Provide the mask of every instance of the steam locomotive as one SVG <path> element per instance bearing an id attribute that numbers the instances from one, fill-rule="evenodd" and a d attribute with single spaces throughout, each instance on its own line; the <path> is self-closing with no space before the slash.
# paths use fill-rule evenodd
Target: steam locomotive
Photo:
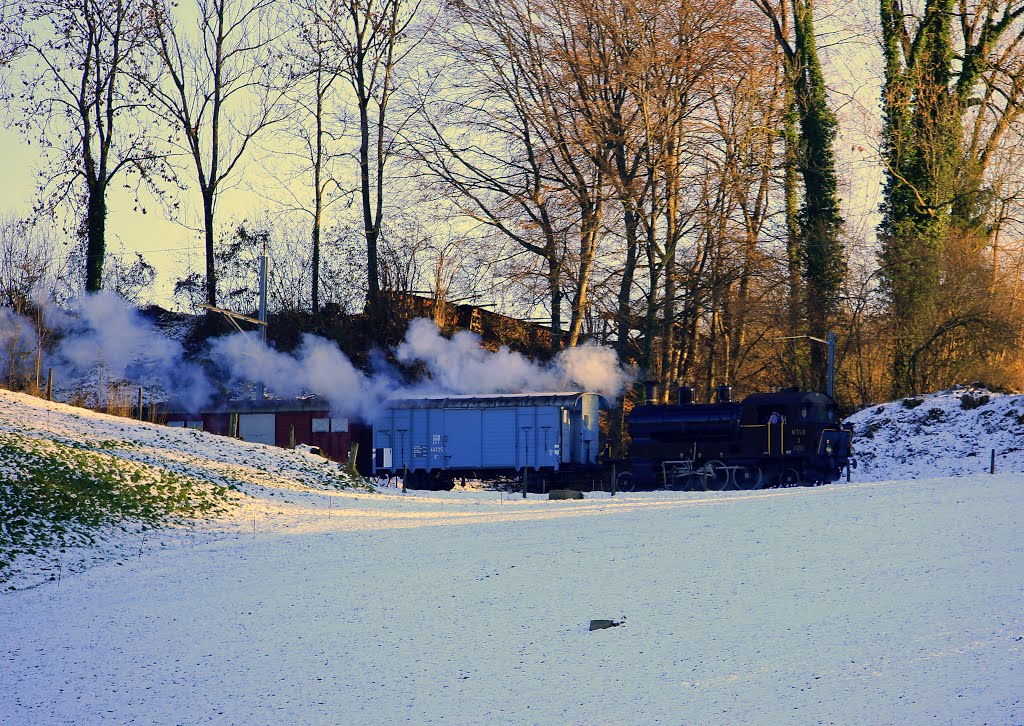
<path id="1" fill-rule="evenodd" d="M 631 440 L 627 459 L 617 461 L 601 455 L 599 412 L 610 408 L 609 400 L 593 392 L 506 394 L 483 396 L 439 396 L 389 401 L 373 422 L 374 475 L 402 477 L 407 487 L 421 489 L 451 489 L 457 479 L 515 478 L 532 492 L 567 486 L 578 488 L 613 486 L 621 490 L 666 488 L 716 490 L 827 483 L 837 480 L 853 462 L 851 448 L 852 430 L 838 424 L 835 401 L 825 394 L 789 390 L 751 395 L 739 403 L 731 400 L 729 387 L 718 387 L 716 403 L 694 404 L 692 388 L 680 388 L 676 405 L 655 405 L 654 389 L 649 387 L 646 404 L 633 408 L 627 420 Z"/>
<path id="2" fill-rule="evenodd" d="M 656 405 L 653 387 L 649 384 L 646 405 L 634 407 L 627 421 L 631 440 L 628 467 L 617 479 L 620 489 L 665 487 L 687 489 L 756 489 L 764 487 L 830 483 L 840 478 L 844 469 L 852 465 L 852 429 L 838 424 L 835 400 L 824 394 L 791 389 L 750 395 L 739 403 L 731 400 L 729 386 L 719 386 L 715 403 L 699 404 L 693 402 L 693 389 L 680 387 L 676 405 Z"/>

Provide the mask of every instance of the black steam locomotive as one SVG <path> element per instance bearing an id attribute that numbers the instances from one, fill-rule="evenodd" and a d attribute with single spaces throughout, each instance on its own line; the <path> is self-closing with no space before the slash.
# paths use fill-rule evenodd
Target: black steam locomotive
<path id="1" fill-rule="evenodd" d="M 694 404 L 692 388 L 680 388 L 676 405 L 655 405 L 653 388 L 648 389 L 647 404 L 634 408 L 627 419 L 631 439 L 628 467 L 617 478 L 619 488 L 627 491 L 636 488 L 650 489 L 662 487 L 695 490 L 758 489 L 763 487 L 829 483 L 839 479 L 844 469 L 852 465 L 852 429 L 839 425 L 835 401 L 825 394 L 790 389 L 772 393 L 752 394 L 740 402 L 730 401 L 730 388 L 718 387 L 716 403 Z"/>

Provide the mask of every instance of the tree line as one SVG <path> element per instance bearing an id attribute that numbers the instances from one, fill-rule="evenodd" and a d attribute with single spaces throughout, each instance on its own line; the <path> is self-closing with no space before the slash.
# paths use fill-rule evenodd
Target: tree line
<path id="1" fill-rule="evenodd" d="M 878 155 L 884 178 L 878 229 L 858 229 L 843 217 L 842 192 L 859 183 L 837 154 L 841 128 L 810 0 L 233 0 L 26 0 L 4 4 L 0 18 L 0 87 L 7 121 L 47 150 L 36 213 L 41 218 L 69 208 L 77 248 L 73 275 L 86 292 L 112 286 L 137 294 L 153 276 L 143 260 L 112 259 L 107 246 L 108 203 L 116 187 L 174 217 L 187 193 L 195 196 L 204 253 L 201 267 L 177 282 L 177 290 L 192 303 L 253 306 L 250 259 L 264 248 L 275 254 L 274 305 L 320 318 L 338 308 L 386 322 L 395 293 L 415 293 L 446 302 L 491 303 L 510 314 L 543 319 L 550 330 L 550 353 L 591 339 L 611 346 L 646 379 L 660 380 L 664 398 L 675 384 L 693 384 L 705 397 L 722 383 L 753 391 L 787 384 L 825 389 L 826 349 L 815 340 L 837 332 L 837 396 L 850 405 L 908 395 L 970 378 L 1008 386 L 1024 386 L 1020 341 L 1020 116 L 1024 80 L 1024 1 L 879 0 L 873 28 L 881 58 Z M 258 179 L 266 211 L 246 220 L 226 219 L 218 206 L 225 192 Z M 6 306 L 24 307 L 26 284 L 11 226 L 0 293 Z"/>

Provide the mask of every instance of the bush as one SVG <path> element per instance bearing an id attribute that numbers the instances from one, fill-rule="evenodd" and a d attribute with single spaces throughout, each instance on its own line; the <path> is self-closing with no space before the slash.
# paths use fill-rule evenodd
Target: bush
<path id="1" fill-rule="evenodd" d="M 980 407 L 990 402 L 990 396 L 986 394 L 977 396 L 969 394 L 960 395 L 961 409 L 966 410 L 972 410 Z"/>

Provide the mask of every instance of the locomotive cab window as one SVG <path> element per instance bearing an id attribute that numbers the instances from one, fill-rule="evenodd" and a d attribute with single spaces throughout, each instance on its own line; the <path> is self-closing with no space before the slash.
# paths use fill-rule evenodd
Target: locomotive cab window
<path id="1" fill-rule="evenodd" d="M 809 405 L 805 403 L 801 406 L 800 411 L 800 416 L 802 420 L 807 419 L 810 411 Z"/>

